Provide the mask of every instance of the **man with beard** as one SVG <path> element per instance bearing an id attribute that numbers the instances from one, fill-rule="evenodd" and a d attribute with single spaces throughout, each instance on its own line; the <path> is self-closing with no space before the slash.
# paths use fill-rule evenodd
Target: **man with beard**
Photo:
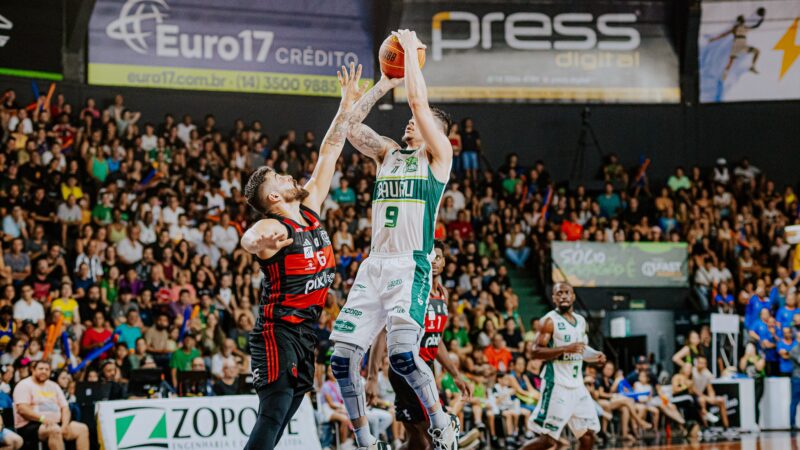
<path id="1" fill-rule="evenodd" d="M 605 363 L 605 355 L 587 346 L 586 319 L 574 312 L 575 293 L 571 285 L 562 282 L 554 284 L 552 298 L 556 309 L 545 315 L 532 357 L 545 361 L 542 376 L 541 400 L 531 418 L 534 423 L 532 428 L 539 436 L 525 445 L 521 450 L 543 450 L 553 448 L 558 444 L 563 427 L 568 425 L 573 433 L 579 439 L 579 450 L 589 450 L 594 446 L 595 434 L 601 429 L 593 399 L 584 384 L 582 366 L 584 361 L 601 363 Z"/>
<path id="2" fill-rule="evenodd" d="M 75 441 L 76 450 L 89 450 L 89 431 L 87 425 L 72 420 L 70 410 L 64 394 L 59 385 L 49 379 L 51 374 L 50 362 L 44 361 L 37 361 L 33 363 L 31 376 L 20 381 L 16 386 L 13 393 L 15 416 L 15 428 L 26 442 L 44 442 L 50 450 L 63 450 L 65 441 Z"/>
<path id="3" fill-rule="evenodd" d="M 149 328 L 144 334 L 144 338 L 147 345 L 147 350 L 149 354 L 153 355 L 155 361 L 159 367 L 166 367 L 169 362 L 171 351 L 169 341 L 170 336 L 169 329 L 170 320 L 167 314 L 163 312 L 157 315 L 154 326 Z"/>
<path id="4" fill-rule="evenodd" d="M 261 289 L 257 321 L 249 337 L 253 383 L 260 401 L 257 419 L 245 449 L 271 450 L 276 447 L 287 425 L 299 407 L 306 393 L 312 390 L 314 377 L 314 349 L 317 343 L 313 324 L 318 321 L 335 273 L 335 260 L 330 238 L 318 213 L 329 192 L 336 164 L 345 140 L 352 109 L 364 90 L 360 84 L 361 65 L 357 69 L 351 64 L 349 71 L 343 67 L 339 75 L 342 97 L 339 109 L 323 141 L 317 164 L 308 182 L 302 188 L 291 175 L 283 175 L 268 167 L 259 168 L 250 177 L 244 191 L 249 205 L 265 217 L 254 224 L 241 239 L 242 248 L 255 256 L 264 275 Z"/>

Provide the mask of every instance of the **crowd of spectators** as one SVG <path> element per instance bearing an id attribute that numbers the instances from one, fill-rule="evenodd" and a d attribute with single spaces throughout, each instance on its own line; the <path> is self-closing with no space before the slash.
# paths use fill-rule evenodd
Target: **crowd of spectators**
<path id="1" fill-rule="evenodd" d="M 241 191 L 250 171 L 265 164 L 302 181 L 313 171 L 319 145 L 313 131 L 270 136 L 259 121 L 239 120 L 224 130 L 210 113 L 197 123 L 189 113 L 179 119 L 168 113 L 156 123 L 144 122 L 120 94 L 104 109 L 91 97 L 79 105 L 57 94 L 52 104 L 19 102 L 13 90 L 6 90 L 0 106 L 0 207 L 2 254 L 0 261 L 0 402 L 22 401 L 17 388 L 44 360 L 67 398 L 74 401 L 76 380 L 112 382 L 111 399 L 138 395 L 128 383 L 139 369 L 160 369 L 165 377 L 160 388 L 145 395 L 224 395 L 242 392 L 249 369 L 247 337 L 255 321 L 262 275 L 257 261 L 237 245 L 242 232 L 253 219 Z M 451 320 L 443 338 L 474 388 L 473 398 L 461 399 L 450 375 L 439 375 L 443 394 L 469 427 L 488 428 L 492 437 L 505 436 L 510 446 L 529 433 L 525 422 L 538 402 L 541 362 L 529 357 L 539 322 L 524 323 L 508 271 L 523 270 L 548 280 L 550 244 L 553 240 L 632 241 L 688 241 L 696 309 L 742 314 L 756 354 L 764 355 L 767 373 L 784 372 L 782 362 L 800 324 L 795 312 L 800 252 L 787 243 L 782 229 L 798 220 L 798 201 L 791 187 L 780 188 L 745 159 L 734 167 L 721 159 L 712 170 L 677 168 L 664 185 L 652 185 L 645 169 L 625 166 L 612 154 L 601 169 L 602 193 L 554 180 L 542 160 L 526 168 L 513 153 L 495 170 L 483 156 L 480 135 L 472 119 L 464 119 L 448 133 L 455 150 L 454 170 L 440 209 L 435 235 L 446 242 L 447 263 L 441 281 L 450 293 Z M 320 211 L 336 251 L 337 272 L 318 325 L 319 347 L 318 387 L 336 389 L 326 378 L 330 331 L 370 245 L 372 186 L 376 170 L 374 161 L 348 150 L 337 164 L 330 196 Z M 626 377 L 611 363 L 597 371 L 587 366 L 586 379 L 607 422 L 618 412 L 622 436 L 636 438 L 666 417 L 682 426 L 683 416 L 661 400 L 656 374 L 644 366 Z M 181 387 L 183 372 L 206 372 L 209 381 L 203 387 Z M 330 421 L 341 421 L 340 438 L 347 440 L 347 419 L 337 404 L 328 404 Z M 95 358 L 80 371 L 67 370 L 91 355 Z M 65 331 L 68 349 L 53 335 Z M 388 387 L 379 401 L 391 403 Z M 17 426 L 30 420 L 19 415 Z M 689 369 L 704 371 L 693 362 Z"/>

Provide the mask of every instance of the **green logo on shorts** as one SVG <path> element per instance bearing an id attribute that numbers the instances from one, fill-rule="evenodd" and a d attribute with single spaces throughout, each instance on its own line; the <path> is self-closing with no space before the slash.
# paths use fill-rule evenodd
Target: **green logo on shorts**
<path id="1" fill-rule="evenodd" d="M 558 431 L 558 427 L 554 425 L 549 423 L 545 423 L 544 427 L 549 430 L 554 431 Z"/>
<path id="2" fill-rule="evenodd" d="M 367 288 L 366 285 L 360 283 L 356 283 L 354 287 L 355 290 L 364 290 Z"/>
<path id="3" fill-rule="evenodd" d="M 351 333 L 355 331 L 356 325 L 349 321 L 337 320 L 334 325 L 333 330 L 343 333 Z"/>
<path id="4" fill-rule="evenodd" d="M 403 281 L 402 279 L 396 279 L 389 282 L 386 289 L 391 289 L 401 285 Z"/>
<path id="5" fill-rule="evenodd" d="M 346 307 L 341 310 L 342 313 L 350 315 L 356 317 L 361 317 L 363 313 L 362 311 L 352 308 L 348 308 Z"/>

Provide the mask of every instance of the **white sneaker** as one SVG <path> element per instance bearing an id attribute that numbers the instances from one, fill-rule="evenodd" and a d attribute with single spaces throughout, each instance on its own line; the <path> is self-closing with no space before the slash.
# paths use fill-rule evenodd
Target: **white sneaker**
<path id="1" fill-rule="evenodd" d="M 710 423 L 716 423 L 720 420 L 719 419 L 717 416 L 710 412 L 706 412 L 706 413 L 704 416 L 705 420 L 709 422 Z"/>
<path id="2" fill-rule="evenodd" d="M 454 415 L 450 414 L 450 422 L 444 429 L 428 429 L 431 436 L 434 450 L 458 450 L 458 438 L 460 431 L 460 424 L 458 418 Z"/>

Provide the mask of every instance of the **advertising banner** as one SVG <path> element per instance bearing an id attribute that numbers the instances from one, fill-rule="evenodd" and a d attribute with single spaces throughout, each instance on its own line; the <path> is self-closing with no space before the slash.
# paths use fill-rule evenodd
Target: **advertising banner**
<path id="1" fill-rule="evenodd" d="M 740 411 L 742 406 L 740 403 L 740 386 L 737 382 L 716 382 L 712 384 L 717 397 L 725 398 L 726 402 L 726 410 L 730 426 L 737 428 L 741 427 Z M 719 415 L 716 407 L 711 412 L 714 414 Z"/>
<path id="2" fill-rule="evenodd" d="M 680 100 L 678 59 L 667 34 L 668 4 L 656 1 L 588 1 L 554 2 L 550 0 L 508 1 L 490 0 L 455 2 L 428 0 L 405 0 L 400 27 L 413 29 L 426 45 L 428 54 L 424 72 L 431 100 L 439 102 L 577 102 L 674 103 Z M 398 88 L 395 94 L 400 101 L 405 98 L 404 89 Z"/>
<path id="3" fill-rule="evenodd" d="M 105 401 L 97 403 L 97 419 L 104 450 L 161 449 L 173 450 L 188 449 L 229 449 L 236 450 L 244 448 L 256 419 L 258 407 L 258 397 L 254 395 L 244 396 L 204 397 L 140 400 Z M 321 450 L 310 400 L 306 397 L 285 432 L 277 450 Z"/>
<path id="4" fill-rule="evenodd" d="M 25 1 L 8 1 L 0 2 L 0 75 L 6 75 L 40 79 L 62 80 L 63 14 L 63 2 L 48 0 L 27 0 Z"/>
<path id="5" fill-rule="evenodd" d="M 90 84 L 161 88 L 323 96 L 339 96 L 336 69 L 351 63 L 363 64 L 363 77 L 368 80 L 373 77 L 373 46 L 371 13 L 368 0 L 234 0 L 222 2 L 211 0 L 97 0 L 89 25 L 88 80 Z"/>
<path id="6" fill-rule="evenodd" d="M 800 99 L 800 36 L 797 31 L 800 18 L 800 1 L 792 0 L 730 1 L 715 1 L 703 0 L 702 5 L 702 14 L 698 40 L 700 99 L 702 103 Z"/>
<path id="7" fill-rule="evenodd" d="M 688 287 L 688 247 L 686 243 L 637 243 L 631 242 L 619 243 L 575 242 L 557 241 L 552 244 L 553 274 L 553 282 L 567 281 L 574 287 L 644 287 L 683 288 Z"/>

